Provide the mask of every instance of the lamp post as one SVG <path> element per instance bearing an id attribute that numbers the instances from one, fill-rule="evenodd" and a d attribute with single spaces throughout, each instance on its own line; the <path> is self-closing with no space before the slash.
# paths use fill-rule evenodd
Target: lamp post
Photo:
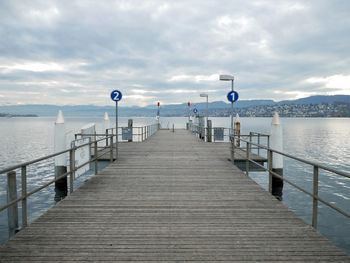
<path id="1" fill-rule="evenodd" d="M 200 97 L 206 97 L 206 121 L 208 124 L 208 94 L 204 93 L 200 94 Z"/>
<path id="2" fill-rule="evenodd" d="M 220 75 L 219 79 L 222 81 L 231 81 L 231 91 L 234 91 L 234 76 L 232 75 Z M 231 104 L 231 129 L 233 132 L 233 101 Z"/>

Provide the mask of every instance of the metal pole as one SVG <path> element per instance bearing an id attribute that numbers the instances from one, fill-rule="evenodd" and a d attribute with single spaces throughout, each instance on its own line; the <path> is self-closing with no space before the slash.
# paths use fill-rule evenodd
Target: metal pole
<path id="1" fill-rule="evenodd" d="M 9 237 L 10 237 L 14 236 L 18 229 L 18 204 L 17 202 L 7 209 L 8 213 L 8 219 Z M 17 192 L 16 175 L 16 171 L 12 171 L 7 173 L 7 201 L 8 203 L 12 201 L 17 199 Z"/>
<path id="2" fill-rule="evenodd" d="M 250 144 L 248 141 L 246 144 L 246 174 L 248 177 L 249 173 L 249 162 L 250 156 L 249 152 L 250 148 Z"/>
<path id="3" fill-rule="evenodd" d="M 26 198 L 27 192 L 27 181 L 26 166 L 22 166 L 21 169 L 21 176 L 22 194 L 22 228 L 25 228 L 27 225 L 27 196 Z"/>
<path id="4" fill-rule="evenodd" d="M 116 161 L 118 158 L 118 101 L 116 101 L 116 117 L 115 121 L 116 125 Z"/>
<path id="5" fill-rule="evenodd" d="M 313 200 L 312 219 L 312 226 L 316 229 L 317 229 L 318 209 L 318 186 L 319 170 L 318 166 L 314 166 L 313 173 Z"/>
<path id="6" fill-rule="evenodd" d="M 207 93 L 206 100 L 206 122 L 208 125 L 208 95 Z"/>
<path id="7" fill-rule="evenodd" d="M 230 125 L 231 129 L 231 131 L 232 133 L 234 128 L 233 123 L 233 102 L 231 102 L 231 127 Z M 234 91 L 234 77 L 231 81 L 231 91 Z"/>
<path id="8" fill-rule="evenodd" d="M 96 140 L 94 143 L 94 160 L 95 158 L 94 164 L 94 168 L 95 174 L 98 174 L 98 147 L 97 149 L 98 145 Z"/>

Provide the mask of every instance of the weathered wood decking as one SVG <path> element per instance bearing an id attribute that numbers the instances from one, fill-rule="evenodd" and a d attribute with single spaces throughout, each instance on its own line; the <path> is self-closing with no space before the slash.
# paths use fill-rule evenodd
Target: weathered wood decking
<path id="1" fill-rule="evenodd" d="M 347 256 L 309 226 L 304 223 L 250 179 L 228 161 L 229 151 L 223 151 L 221 145 L 201 142 L 185 131 L 176 130 L 174 134 L 170 131 L 160 131 L 146 142 L 124 144 L 120 145 L 120 159 L 87 182 L 79 189 L 18 234 L 4 246 L 0 248 L 0 262 L 81 262 L 160 261 L 164 262 L 201 261 L 251 262 L 255 261 L 306 262 L 350 262 Z"/>

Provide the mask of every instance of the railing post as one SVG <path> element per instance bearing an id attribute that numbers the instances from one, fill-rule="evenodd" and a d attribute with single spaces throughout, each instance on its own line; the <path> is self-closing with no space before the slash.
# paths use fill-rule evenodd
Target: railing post
<path id="1" fill-rule="evenodd" d="M 15 235 L 18 229 L 18 204 L 17 202 L 7 209 L 8 213 L 8 220 L 9 238 L 10 238 Z M 17 199 L 17 189 L 16 176 L 16 172 L 12 171 L 7 173 L 7 203 L 12 202 L 12 201 Z"/>
<path id="2" fill-rule="evenodd" d="M 110 145 L 110 161 L 112 164 L 113 160 L 113 154 L 114 156 L 113 151 L 113 136 L 111 136 L 110 139 L 111 140 Z"/>
<path id="3" fill-rule="evenodd" d="M 258 133 L 258 141 L 257 152 L 259 156 L 260 153 L 260 133 Z"/>
<path id="4" fill-rule="evenodd" d="M 95 139 L 94 146 L 94 168 L 95 174 L 98 174 L 98 147 L 97 149 L 98 145 L 98 144 L 96 140 Z"/>
<path id="5" fill-rule="evenodd" d="M 26 166 L 22 166 L 21 169 L 21 178 L 22 192 L 21 194 L 23 199 L 22 200 L 22 228 L 24 228 L 26 227 L 28 223 L 27 218 L 28 218 L 27 211 L 27 179 Z"/>
<path id="6" fill-rule="evenodd" d="M 70 149 L 69 153 L 70 165 L 70 193 L 73 193 L 74 189 L 74 184 L 75 168 L 75 148 L 71 148 L 73 149 Z"/>
<path id="7" fill-rule="evenodd" d="M 314 164 L 313 169 L 313 201 L 312 220 L 312 226 L 316 229 L 317 229 L 318 213 L 318 184 L 319 174 L 319 170 L 318 166 L 315 166 Z"/>
<path id="8" fill-rule="evenodd" d="M 250 142 L 247 142 L 246 145 L 246 174 L 248 177 L 249 173 L 249 167 L 250 151 Z"/>
<path id="9" fill-rule="evenodd" d="M 108 146 L 108 132 L 109 134 L 108 129 L 105 130 L 106 142 L 106 146 Z"/>
<path id="10" fill-rule="evenodd" d="M 268 189 L 271 194 L 272 194 L 272 173 L 271 173 L 273 166 L 273 152 L 269 149 L 267 150 L 268 166 L 269 177 L 268 182 Z"/>

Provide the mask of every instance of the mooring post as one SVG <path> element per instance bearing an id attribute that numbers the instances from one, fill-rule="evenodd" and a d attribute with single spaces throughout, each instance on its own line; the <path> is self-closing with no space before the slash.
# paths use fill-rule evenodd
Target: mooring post
<path id="1" fill-rule="evenodd" d="M 279 116 L 277 112 L 275 112 L 272 121 L 271 126 L 270 141 L 270 145 L 271 149 L 276 150 L 282 152 L 283 150 L 283 140 L 282 127 L 281 125 Z M 283 190 L 283 180 L 273 175 L 272 176 L 272 195 L 274 195 L 278 200 L 282 200 Z M 272 169 L 273 172 L 279 174 L 277 175 L 283 176 L 283 156 L 274 152 L 273 154 Z"/>
<path id="2" fill-rule="evenodd" d="M 54 152 L 60 152 L 66 150 L 66 133 L 64 119 L 63 114 L 61 110 L 59 110 L 55 124 L 54 135 Z M 60 179 L 55 182 L 55 195 L 54 200 L 57 202 L 61 200 L 67 196 L 68 189 L 67 184 L 67 177 L 65 177 Z M 66 154 L 62 154 L 55 157 L 55 178 L 59 177 L 67 172 L 66 163 Z"/>
<path id="3" fill-rule="evenodd" d="M 131 139 L 128 140 L 128 142 L 132 142 L 133 140 L 133 119 L 128 119 L 128 128 L 131 129 Z"/>
<path id="4" fill-rule="evenodd" d="M 175 132 L 174 124 L 173 122 L 172 128 L 172 132 Z"/>
<path id="5" fill-rule="evenodd" d="M 8 213 L 8 220 L 9 238 L 10 238 L 15 235 L 18 229 L 18 206 L 17 202 L 7 209 Z M 8 203 L 17 199 L 17 189 L 16 176 L 16 172 L 12 171 L 7 173 L 7 201 Z"/>
<path id="6" fill-rule="evenodd" d="M 104 115 L 103 130 L 104 128 L 106 139 L 106 146 L 108 146 L 108 132 L 109 134 L 108 130 L 110 127 L 110 121 L 109 116 L 107 112 L 105 112 Z"/>
<path id="7" fill-rule="evenodd" d="M 236 142 L 235 142 L 237 147 L 240 147 L 240 133 L 241 129 L 240 120 L 238 113 L 237 112 L 234 122 L 234 133 Z"/>

